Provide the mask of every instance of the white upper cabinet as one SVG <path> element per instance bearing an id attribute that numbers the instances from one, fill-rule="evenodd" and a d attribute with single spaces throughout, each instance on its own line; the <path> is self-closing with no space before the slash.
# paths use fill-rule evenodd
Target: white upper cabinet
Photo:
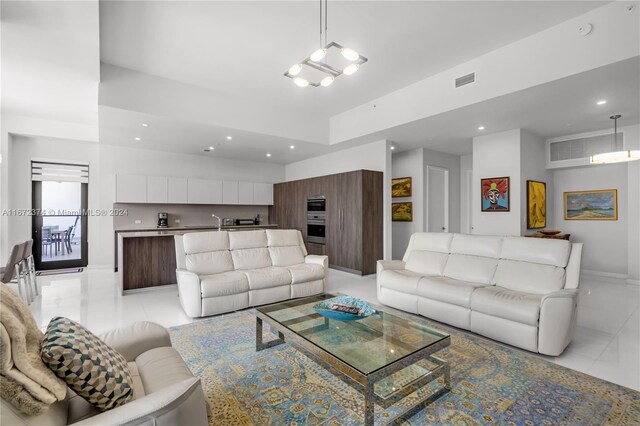
<path id="1" fill-rule="evenodd" d="M 239 196 L 238 188 L 239 188 L 238 181 L 223 181 L 223 204 L 238 204 Z"/>
<path id="2" fill-rule="evenodd" d="M 188 181 L 188 204 L 223 204 L 223 185 L 221 180 L 213 180 L 189 178 Z"/>
<path id="3" fill-rule="evenodd" d="M 273 205 L 273 184 L 263 183 L 254 183 L 253 185 L 254 187 L 253 204 L 258 205 Z"/>
<path id="4" fill-rule="evenodd" d="M 188 203 L 188 189 L 187 178 L 169 177 L 168 180 L 167 202 L 175 204 L 184 204 Z"/>
<path id="5" fill-rule="evenodd" d="M 147 203 L 167 203 L 168 189 L 168 181 L 167 177 L 149 176 L 147 178 Z"/>
<path id="6" fill-rule="evenodd" d="M 116 202 L 125 203 L 147 203 L 147 176 L 141 175 L 116 175 Z"/>
<path id="7" fill-rule="evenodd" d="M 116 175 L 116 202 L 122 203 L 197 204 L 240 205 L 273 205 L 273 184 L 192 178 L 134 175 Z"/>
<path id="8" fill-rule="evenodd" d="M 254 204 L 254 184 L 250 182 L 238 182 L 238 204 L 245 205 L 250 205 Z"/>

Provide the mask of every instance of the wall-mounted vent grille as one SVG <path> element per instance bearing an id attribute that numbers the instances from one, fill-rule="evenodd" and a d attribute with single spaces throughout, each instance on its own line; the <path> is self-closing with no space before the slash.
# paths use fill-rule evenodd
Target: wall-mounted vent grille
<path id="1" fill-rule="evenodd" d="M 613 151 L 619 151 L 623 149 L 623 133 L 618 132 L 617 137 L 617 146 L 613 147 L 613 134 L 610 134 L 573 139 L 550 143 L 550 161 L 556 161 L 587 158 L 596 154 Z"/>
<path id="2" fill-rule="evenodd" d="M 455 80 L 455 88 L 456 88 L 475 82 L 475 73 L 470 73 L 470 74 L 460 77 Z"/>

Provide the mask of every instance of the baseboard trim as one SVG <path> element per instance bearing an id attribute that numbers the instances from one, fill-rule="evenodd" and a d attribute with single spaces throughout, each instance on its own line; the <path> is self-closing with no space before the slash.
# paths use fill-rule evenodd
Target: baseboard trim
<path id="1" fill-rule="evenodd" d="M 628 276 L 627 274 L 614 273 L 601 271 L 591 270 L 586 270 L 584 269 L 580 271 L 583 274 L 596 276 L 612 278 L 626 280 Z"/>

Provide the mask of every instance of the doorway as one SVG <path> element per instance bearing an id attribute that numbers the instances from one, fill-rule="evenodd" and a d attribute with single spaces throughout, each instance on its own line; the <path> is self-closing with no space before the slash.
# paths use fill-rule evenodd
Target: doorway
<path id="1" fill-rule="evenodd" d="M 87 236 L 88 182 L 83 182 L 84 178 L 78 178 L 74 173 L 70 175 L 59 172 L 66 172 L 70 168 L 75 171 L 77 167 L 86 167 L 88 179 L 88 167 L 48 163 L 44 168 L 41 163 L 32 163 L 32 205 L 35 213 L 32 220 L 32 237 L 34 241 L 34 248 L 33 253 L 37 270 L 47 270 L 87 266 L 88 249 Z M 53 170 L 52 166 L 58 168 L 55 176 L 47 175 L 47 170 Z"/>
<path id="2" fill-rule="evenodd" d="M 428 165 L 426 172 L 426 195 L 425 197 L 427 201 L 426 216 L 427 232 L 449 232 L 449 169 Z"/>

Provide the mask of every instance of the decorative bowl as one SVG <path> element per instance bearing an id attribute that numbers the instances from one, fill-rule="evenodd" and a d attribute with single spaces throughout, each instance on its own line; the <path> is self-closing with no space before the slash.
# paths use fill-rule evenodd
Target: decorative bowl
<path id="1" fill-rule="evenodd" d="M 537 232 L 541 233 L 540 234 L 552 236 L 561 233 L 561 231 L 559 230 L 541 230 Z"/>
<path id="2" fill-rule="evenodd" d="M 352 296 L 337 296 L 318 303 L 314 306 L 314 310 L 325 317 L 336 320 L 347 321 L 360 320 L 376 313 L 376 310 L 370 306 L 367 302 Z M 361 310 L 361 315 L 345 312 L 335 310 L 330 307 L 335 304 L 337 304 Z"/>

